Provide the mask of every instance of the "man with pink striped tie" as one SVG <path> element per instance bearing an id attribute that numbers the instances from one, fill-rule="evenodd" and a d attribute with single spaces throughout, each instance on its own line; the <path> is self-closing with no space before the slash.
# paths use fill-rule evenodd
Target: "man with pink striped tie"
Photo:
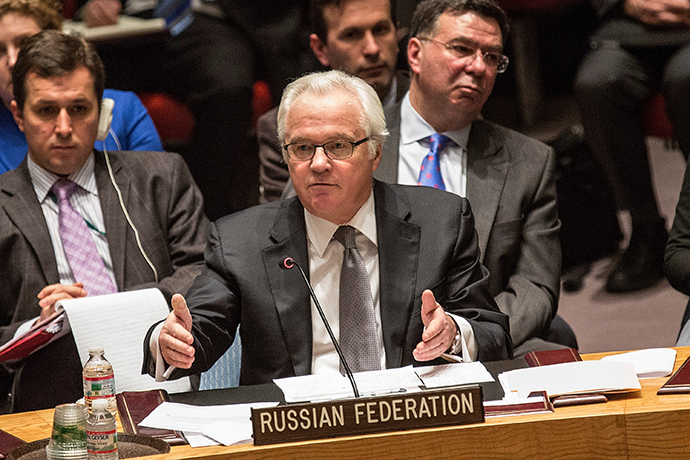
<path id="1" fill-rule="evenodd" d="M 202 264 L 208 221 L 203 213 L 203 199 L 183 160 L 176 154 L 161 152 L 103 152 L 94 150 L 93 145 L 99 131 L 99 119 L 108 114 L 101 104 L 105 76 L 101 62 L 92 47 L 81 38 L 51 30 L 42 32 L 25 40 L 12 71 L 15 100 L 11 102 L 12 113 L 28 144 L 28 155 L 18 168 L 0 176 L 0 260 L 5 261 L 0 288 L 0 344 L 7 342 L 27 328 L 38 318 L 44 318 L 53 313 L 58 300 L 157 286 L 168 300 L 173 293 L 190 287 Z M 0 370 L 0 413 L 41 409 L 76 400 L 82 396 L 81 365 L 72 334 L 66 334 L 24 359 Z"/>

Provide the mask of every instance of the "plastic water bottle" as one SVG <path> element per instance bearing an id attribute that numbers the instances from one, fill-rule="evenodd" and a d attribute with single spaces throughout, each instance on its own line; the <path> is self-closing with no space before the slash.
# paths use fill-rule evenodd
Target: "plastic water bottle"
<path id="1" fill-rule="evenodd" d="M 86 433 L 88 457 L 89 460 L 118 460 L 117 435 L 117 427 L 115 417 L 108 411 L 108 402 L 104 399 L 98 399 L 93 401 L 92 408 L 92 412 L 89 416 L 86 423 Z"/>
<path id="2" fill-rule="evenodd" d="M 89 348 L 89 354 L 90 356 L 83 369 L 83 379 L 84 397 L 86 405 L 91 413 L 93 402 L 100 399 L 107 400 L 108 409 L 113 416 L 117 413 L 117 407 L 114 375 L 113 368 L 110 362 L 105 358 L 103 346 L 96 345 Z"/>

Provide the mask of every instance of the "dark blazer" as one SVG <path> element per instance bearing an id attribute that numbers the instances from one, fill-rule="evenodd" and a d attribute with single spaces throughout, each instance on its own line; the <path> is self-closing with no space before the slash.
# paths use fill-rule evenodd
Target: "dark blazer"
<path id="1" fill-rule="evenodd" d="M 128 225 L 107 172 L 103 153 L 96 151 L 95 174 L 117 286 L 120 291 L 157 286 L 168 300 L 174 292 L 186 291 L 203 264 L 203 254 L 209 223 L 203 213 L 202 197 L 181 157 L 171 153 L 137 152 L 111 152 L 110 157 L 115 179 L 121 190 L 126 207 L 141 236 L 143 248 L 158 271 L 159 283 L 155 283 L 153 273 L 137 247 L 132 229 Z M 4 260 L 0 290 L 0 344 L 10 340 L 19 325 L 39 314 L 37 294 L 45 286 L 60 282 L 48 228 L 31 182 L 25 159 L 19 167 L 0 176 L 0 260 Z M 13 396 L 10 409 L 16 411 L 48 408 L 60 403 L 73 402 L 83 396 L 81 377 L 81 365 L 72 336 L 68 334 L 15 366 Z M 12 375 L 3 374 L 1 370 L 3 392 L 12 381 Z"/>
<path id="2" fill-rule="evenodd" d="M 193 318 L 195 361 L 190 371 L 174 370 L 172 378 L 207 370 L 231 345 L 238 324 L 242 342 L 241 385 L 266 383 L 275 378 L 310 374 L 312 358 L 312 325 L 309 293 L 296 270 L 284 270 L 278 266 L 285 256 L 291 256 L 308 272 L 307 238 L 302 205 L 296 197 L 255 207 L 221 219 L 212 225 L 205 257 L 207 265 L 188 292 L 187 299 Z M 414 364 L 412 351 L 421 339 L 423 327 L 420 315 L 422 291 L 431 288 L 438 302 L 448 311 L 466 318 L 473 328 L 478 345 L 478 359 L 484 361 L 507 359 L 512 356 L 507 319 L 498 309 L 487 289 L 488 273 L 480 263 L 473 217 L 467 199 L 428 188 L 391 185 L 375 182 L 374 189 L 379 251 L 381 316 L 387 368 Z"/>
<path id="3" fill-rule="evenodd" d="M 532 138 L 484 120 L 477 120 L 472 125 L 468 142 L 467 198 L 472 205 L 483 263 L 490 271 L 489 288 L 500 309 L 510 317 L 511 338 L 516 349 L 531 337 L 543 337 L 556 313 L 560 289 L 561 251 L 559 238 L 560 222 L 558 218 L 555 176 L 555 154 L 552 148 Z M 391 134 L 384 144 L 381 164 L 373 176 L 379 180 L 394 183 L 398 180 L 398 151 L 400 135 L 400 104 L 386 110 L 387 126 Z"/>

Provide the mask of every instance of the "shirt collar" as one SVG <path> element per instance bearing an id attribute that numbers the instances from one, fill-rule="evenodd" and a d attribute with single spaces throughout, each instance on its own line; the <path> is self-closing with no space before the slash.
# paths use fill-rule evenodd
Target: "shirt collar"
<path id="1" fill-rule="evenodd" d="M 427 138 L 436 132 L 434 128 L 414 109 L 409 100 L 409 90 L 403 98 L 401 104 L 401 116 L 400 137 L 403 145 L 415 143 Z M 441 133 L 453 140 L 456 144 L 466 151 L 468 142 L 471 125 L 459 131 L 449 131 Z"/>
<path id="2" fill-rule="evenodd" d="M 304 208 L 306 229 L 309 241 L 314 250 L 319 257 L 323 257 L 325 251 L 339 225 L 333 223 L 312 214 Z M 375 245 L 377 245 L 377 236 L 375 212 L 373 189 L 370 196 L 366 202 L 346 225 L 350 225 L 356 229 L 369 239 Z"/>
<path id="3" fill-rule="evenodd" d="M 63 177 L 48 171 L 32 161 L 30 155 L 27 155 L 27 164 L 34 189 L 40 203 L 43 203 L 54 183 Z M 77 171 L 67 176 L 68 179 L 74 182 L 89 193 L 97 197 L 98 193 L 95 177 L 94 167 L 95 163 L 93 152 L 87 159 L 84 165 Z"/>

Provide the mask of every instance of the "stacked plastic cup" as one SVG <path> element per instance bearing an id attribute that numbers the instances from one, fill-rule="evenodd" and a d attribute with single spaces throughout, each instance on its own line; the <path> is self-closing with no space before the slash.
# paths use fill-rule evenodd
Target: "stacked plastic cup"
<path id="1" fill-rule="evenodd" d="M 52 433 L 49 443 L 46 447 L 46 454 L 47 460 L 87 460 L 88 456 L 86 441 L 86 433 L 85 429 L 88 412 L 87 406 L 75 404 L 64 404 L 56 407 L 54 413 L 54 417 Z"/>

